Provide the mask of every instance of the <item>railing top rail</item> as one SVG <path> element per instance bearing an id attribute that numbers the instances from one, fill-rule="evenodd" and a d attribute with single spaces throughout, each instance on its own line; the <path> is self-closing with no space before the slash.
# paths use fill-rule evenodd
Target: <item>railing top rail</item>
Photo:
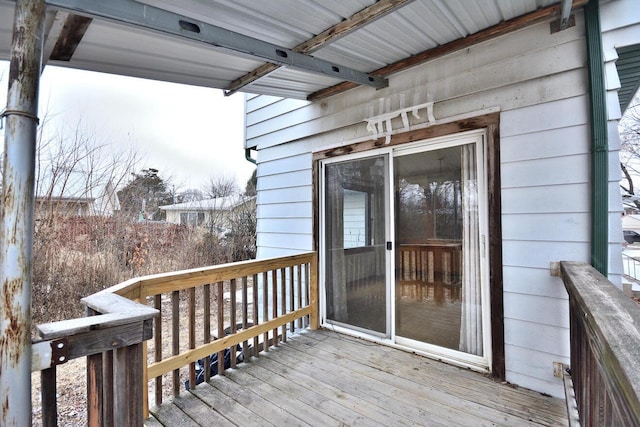
<path id="1" fill-rule="evenodd" d="M 627 296 L 587 263 L 575 262 L 561 262 L 561 275 L 573 306 L 579 311 L 577 317 L 582 320 L 583 326 L 587 329 L 595 351 L 599 353 L 597 359 L 602 369 L 607 387 L 611 390 L 621 391 L 628 409 L 640 421 L 640 370 L 636 368 L 640 357 L 640 308 Z"/>
<path id="2" fill-rule="evenodd" d="M 629 255 L 623 252 L 622 255 L 623 258 L 628 258 L 635 261 L 640 262 L 640 258 L 637 258 Z"/>
<path id="3" fill-rule="evenodd" d="M 314 258 L 316 252 L 307 252 L 300 254 L 280 257 L 251 260 L 171 272 L 138 277 L 113 286 L 93 295 L 97 296 L 107 293 L 116 294 L 135 299 L 144 296 L 152 296 L 177 290 L 186 289 L 196 286 L 252 275 L 297 264 L 309 262 Z"/>

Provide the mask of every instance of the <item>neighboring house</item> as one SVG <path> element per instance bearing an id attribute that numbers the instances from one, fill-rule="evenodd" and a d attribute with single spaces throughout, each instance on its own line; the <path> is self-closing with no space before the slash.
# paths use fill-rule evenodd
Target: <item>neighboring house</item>
<path id="1" fill-rule="evenodd" d="M 170 223 L 197 226 L 202 226 L 213 227 L 218 231 L 223 233 L 229 231 L 233 215 L 244 209 L 255 210 L 255 197 L 246 197 L 237 195 L 203 200 L 186 202 L 170 205 L 161 206 L 158 208 L 166 212 L 166 221 Z"/>
<path id="2" fill-rule="evenodd" d="M 245 112 L 247 155 L 257 150 L 258 257 L 283 256 L 313 250 L 319 253 L 320 319 L 324 327 L 495 375 L 499 379 L 555 396 L 564 396 L 563 380 L 554 376 L 555 362 L 569 363 L 569 314 L 567 294 L 561 280 L 550 275 L 550 264 L 563 260 L 590 262 L 619 286 L 623 270 L 617 122 L 639 84 L 640 10 L 637 0 L 437 1 L 293 1 L 255 2 L 185 0 L 180 2 L 123 2 L 112 8 L 109 2 L 63 2 L 64 12 L 52 11 L 45 36 L 45 58 L 51 64 L 247 92 Z M 11 28 L 12 2 L 0 0 L 0 29 Z M 11 38 L 0 30 L 0 57 L 7 58 Z"/>
<path id="3" fill-rule="evenodd" d="M 120 209 L 120 204 L 115 187 L 110 179 L 105 182 L 95 182 L 88 173 L 73 171 L 66 173 L 62 176 L 52 177 L 46 174 L 39 177 L 36 184 L 36 219 L 53 216 L 111 216 Z"/>

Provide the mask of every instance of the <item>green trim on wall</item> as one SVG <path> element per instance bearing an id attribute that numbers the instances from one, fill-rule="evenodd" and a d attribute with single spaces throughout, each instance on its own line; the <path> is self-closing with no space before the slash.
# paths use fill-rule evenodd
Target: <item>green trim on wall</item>
<path id="1" fill-rule="evenodd" d="M 606 277 L 608 273 L 608 160 L 609 150 L 608 146 L 607 123 L 606 92 L 604 74 L 604 64 L 600 25 L 599 0 L 590 0 L 585 7 L 585 18 L 589 75 L 591 140 L 591 186 L 592 192 L 591 215 L 591 264 L 602 274 Z"/>

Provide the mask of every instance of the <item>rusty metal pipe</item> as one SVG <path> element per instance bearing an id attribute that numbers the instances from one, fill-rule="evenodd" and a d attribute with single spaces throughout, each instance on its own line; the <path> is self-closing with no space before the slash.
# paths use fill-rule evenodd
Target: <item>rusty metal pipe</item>
<path id="1" fill-rule="evenodd" d="M 37 121 L 38 89 L 41 67 L 46 5 L 43 0 L 16 0 L 8 85 L 7 108 L 2 114 L 6 126 L 3 164 L 2 195 L 0 219 L 0 405 L 2 409 L 0 425 L 13 426 L 31 426 L 31 318 L 32 254 L 34 223 L 34 179 Z"/>

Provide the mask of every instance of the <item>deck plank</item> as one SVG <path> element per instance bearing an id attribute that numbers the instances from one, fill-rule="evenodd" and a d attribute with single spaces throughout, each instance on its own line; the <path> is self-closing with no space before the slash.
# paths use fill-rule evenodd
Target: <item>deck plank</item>
<path id="1" fill-rule="evenodd" d="M 262 418 L 277 426 L 305 426 L 309 425 L 301 420 L 293 414 L 288 412 L 279 406 L 275 405 L 251 389 L 244 388 L 225 376 L 217 376 L 211 379 L 210 384 L 219 391 Z"/>
<path id="2" fill-rule="evenodd" d="M 199 425 L 171 401 L 151 409 L 150 410 L 151 414 L 163 425 L 187 427 L 198 427 Z"/>
<path id="3" fill-rule="evenodd" d="M 565 402 L 529 390 L 513 387 L 493 381 L 485 375 L 448 365 L 410 353 L 325 330 L 305 332 L 288 337 L 287 341 L 247 363 L 226 371 L 224 376 L 213 377 L 211 383 L 199 385 L 193 390 L 151 411 L 162 424 L 186 426 L 193 425 L 317 425 L 384 425 L 388 426 L 409 425 L 514 426 L 567 425 Z M 190 416 L 183 422 L 178 421 L 186 414 Z"/>
<path id="4" fill-rule="evenodd" d="M 331 425 L 336 424 L 338 420 L 298 399 L 294 396 L 289 395 L 286 399 L 282 399 L 282 394 L 287 392 L 271 384 L 274 380 L 275 374 L 267 375 L 266 378 L 259 379 L 250 373 L 258 368 L 258 367 L 244 365 L 235 370 L 225 373 L 225 377 L 236 383 L 238 386 L 264 397 L 264 399 L 278 407 L 283 411 L 293 415 L 309 425 L 320 423 L 326 425 Z"/>
<path id="5" fill-rule="evenodd" d="M 457 425 L 466 426 L 489 425 L 491 421 L 497 419 L 509 425 L 516 425 L 520 420 L 513 418 L 509 419 L 497 411 L 488 411 L 484 408 L 472 405 L 464 400 L 453 399 L 451 395 L 439 400 L 435 398 L 437 391 L 431 390 L 423 386 L 408 390 L 397 387 L 391 375 L 387 374 L 382 374 L 382 380 L 376 379 L 376 370 L 361 366 L 346 357 L 342 358 L 337 357 L 331 358 L 329 353 L 323 354 L 312 354 L 318 349 L 310 348 L 305 350 L 310 352 L 298 357 L 290 355 L 304 346 L 300 346 L 283 353 L 286 361 L 292 363 L 297 359 L 308 358 L 304 364 L 311 367 L 316 373 L 312 374 L 317 381 L 324 380 L 334 382 L 339 382 L 344 378 L 349 378 L 349 384 L 344 387 L 346 391 L 361 399 L 365 399 L 373 403 L 378 402 L 388 409 L 391 417 L 403 416 L 408 418 L 413 422 L 419 423 L 428 420 L 429 425 Z"/>
<path id="6" fill-rule="evenodd" d="M 421 384 L 430 384 L 449 394 L 463 396 L 465 400 L 485 406 L 543 425 L 557 425 L 566 421 L 566 408 L 563 400 L 551 398 L 529 390 L 511 387 L 489 380 L 485 376 L 433 361 L 422 357 L 380 345 L 375 352 L 366 351 L 372 344 L 362 340 L 344 340 L 343 336 L 327 331 L 323 331 L 316 334 L 300 334 L 297 338 L 305 342 L 307 346 L 312 346 L 313 342 L 308 340 L 329 340 L 317 351 L 334 353 L 341 357 L 350 354 L 359 354 L 355 362 L 361 362 L 366 366 L 372 366 L 395 377 L 403 377 Z M 459 377 L 458 381 L 451 380 Z"/>
<path id="7" fill-rule="evenodd" d="M 234 400 L 224 394 L 219 392 L 218 389 L 207 383 L 197 385 L 196 388 L 191 390 L 192 394 L 213 408 L 235 425 L 244 425 L 248 426 L 257 425 L 274 425 L 241 405 Z"/>
<path id="8" fill-rule="evenodd" d="M 225 426 L 231 426 L 235 425 L 200 399 L 192 398 L 191 394 L 186 392 L 178 396 L 173 398 L 173 404 L 189 415 L 194 421 L 200 425 L 212 425 L 224 427 Z"/>

